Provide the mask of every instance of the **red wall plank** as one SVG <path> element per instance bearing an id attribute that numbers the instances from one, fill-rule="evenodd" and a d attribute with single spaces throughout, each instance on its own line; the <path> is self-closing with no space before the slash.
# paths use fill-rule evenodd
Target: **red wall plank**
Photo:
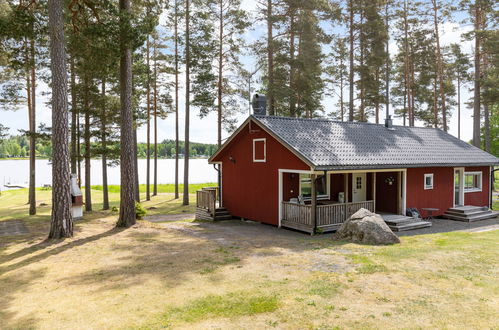
<path id="1" fill-rule="evenodd" d="M 432 168 L 409 168 L 407 171 L 407 207 L 415 207 L 419 209 L 427 207 L 437 208 L 440 210 L 433 215 L 441 215 L 449 208 L 453 207 L 454 199 L 454 168 L 450 167 L 434 167 Z M 465 193 L 465 205 L 488 206 L 489 200 L 490 172 L 489 167 L 466 167 L 465 171 L 483 171 L 482 192 Z M 434 173 L 434 188 L 429 190 L 424 190 L 424 173 Z"/>
<path id="2" fill-rule="evenodd" d="M 310 167 L 253 122 L 250 129 L 248 124 L 239 133 L 213 161 L 222 161 L 222 192 L 223 204 L 233 216 L 278 225 L 278 169 L 310 170 Z M 266 162 L 253 162 L 253 139 L 266 138 Z M 283 196 L 285 200 L 297 196 L 298 189 L 297 182 L 297 174 L 292 181 L 290 176 L 284 179 L 285 189 Z M 234 161 L 229 160 L 230 156 Z"/>

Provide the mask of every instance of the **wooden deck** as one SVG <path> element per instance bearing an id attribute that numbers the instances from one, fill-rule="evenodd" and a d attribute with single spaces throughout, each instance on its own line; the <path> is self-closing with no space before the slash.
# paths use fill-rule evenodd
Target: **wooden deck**
<path id="1" fill-rule="evenodd" d="M 312 234 L 317 229 L 325 232 L 335 230 L 352 215 L 360 209 L 364 208 L 374 212 L 374 201 L 369 201 L 346 203 L 339 203 L 324 205 L 320 205 L 316 206 L 316 215 L 315 224 L 312 218 L 312 205 L 307 205 L 288 202 L 282 202 L 282 213 L 281 226 L 306 232 Z"/>
<path id="2" fill-rule="evenodd" d="M 229 212 L 224 208 L 219 206 L 218 195 L 218 188 L 204 188 L 196 192 L 196 207 L 195 220 L 228 220 L 232 218 Z"/>

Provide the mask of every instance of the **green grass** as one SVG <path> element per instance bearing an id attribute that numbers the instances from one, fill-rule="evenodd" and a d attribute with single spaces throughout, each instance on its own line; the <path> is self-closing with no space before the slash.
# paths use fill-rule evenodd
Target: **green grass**
<path id="1" fill-rule="evenodd" d="M 311 280 L 309 291 L 308 289 L 308 294 L 312 295 L 316 295 L 325 298 L 329 298 L 335 296 L 341 292 L 342 284 L 327 277 L 321 277 L 312 281 Z"/>
<path id="2" fill-rule="evenodd" d="M 190 323 L 209 318 L 249 316 L 262 313 L 272 312 L 278 309 L 279 305 L 279 301 L 277 297 L 272 295 L 260 295 L 253 292 L 235 292 L 223 295 L 209 295 L 191 302 L 184 306 L 173 308 L 166 313 L 165 318 L 169 320 L 176 319 Z"/>
<path id="3" fill-rule="evenodd" d="M 36 188 L 37 214 L 34 216 L 28 216 L 29 205 L 27 204 L 28 196 L 28 189 L 15 189 L 1 192 L 0 197 L 0 221 L 16 219 L 23 219 L 27 225 L 44 222 L 49 220 L 51 211 L 51 200 L 52 190 L 47 190 L 40 188 Z M 189 185 L 190 198 L 191 204 L 187 206 L 183 206 L 181 202 L 183 185 L 180 188 L 180 199 L 174 199 L 172 194 L 174 193 L 174 185 L 159 185 L 159 189 L 158 193 L 163 194 L 152 198 L 151 201 L 145 202 L 145 185 L 141 185 L 141 202 L 147 211 L 147 215 L 162 214 L 171 214 L 194 213 L 195 209 L 195 192 L 203 187 L 214 186 L 214 183 L 206 183 L 204 184 L 195 184 Z M 102 211 L 103 203 L 103 195 L 101 186 L 92 186 L 92 206 L 93 212 L 85 212 L 85 219 L 92 219 L 105 216 L 111 214 L 111 211 Z M 119 186 L 112 185 L 109 190 L 110 208 L 119 207 Z M 85 189 L 83 188 L 81 193 L 85 194 Z"/>
<path id="4" fill-rule="evenodd" d="M 349 256 L 353 262 L 354 263 L 358 265 L 357 272 L 360 274 L 371 274 L 379 272 L 385 272 L 388 270 L 386 266 L 385 265 L 376 263 L 367 257 L 363 255 L 359 255 L 353 254 L 354 255 L 349 255 Z"/>
<path id="5" fill-rule="evenodd" d="M 203 183 L 199 184 L 189 184 L 189 193 L 192 194 L 204 187 L 214 187 L 218 185 L 215 183 Z M 175 184 L 158 184 L 158 193 L 175 193 Z M 111 193 L 120 193 L 120 185 L 109 185 L 107 190 Z M 146 192 L 146 184 L 139 184 L 139 190 L 142 194 Z M 95 185 L 91 186 L 93 190 L 97 190 L 102 191 L 103 189 L 102 185 Z M 183 184 L 179 184 L 179 193 L 181 194 L 184 188 Z M 151 194 L 153 188 L 151 184 Z"/>

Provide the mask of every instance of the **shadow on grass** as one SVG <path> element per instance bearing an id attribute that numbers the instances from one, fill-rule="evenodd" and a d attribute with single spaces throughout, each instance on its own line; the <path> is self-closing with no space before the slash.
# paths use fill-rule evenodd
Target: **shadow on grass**
<path id="1" fill-rule="evenodd" d="M 48 257 L 56 255 L 75 247 L 90 243 L 106 237 L 114 235 L 124 230 L 121 228 L 113 228 L 105 232 L 95 235 L 70 241 L 66 244 L 60 245 L 52 249 L 50 249 L 41 253 L 7 266 L 0 267 L 0 275 L 10 271 L 12 271 L 24 266 L 43 260 Z M 8 262 L 45 249 L 49 248 L 54 245 L 62 244 L 66 240 L 50 240 L 46 239 L 46 240 L 18 251 L 11 254 L 0 257 L 0 266 Z"/>

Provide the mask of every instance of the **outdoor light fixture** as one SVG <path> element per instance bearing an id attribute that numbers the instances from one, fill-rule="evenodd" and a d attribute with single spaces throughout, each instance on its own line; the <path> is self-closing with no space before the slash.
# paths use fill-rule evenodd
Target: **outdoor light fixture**
<path id="1" fill-rule="evenodd" d="M 389 177 L 385 179 L 385 183 L 387 183 L 389 185 L 393 185 L 394 181 L 395 183 L 395 178 L 393 177 Z"/>
<path id="2" fill-rule="evenodd" d="M 236 160 L 231 156 L 229 156 L 229 160 L 235 164 L 236 162 Z"/>

